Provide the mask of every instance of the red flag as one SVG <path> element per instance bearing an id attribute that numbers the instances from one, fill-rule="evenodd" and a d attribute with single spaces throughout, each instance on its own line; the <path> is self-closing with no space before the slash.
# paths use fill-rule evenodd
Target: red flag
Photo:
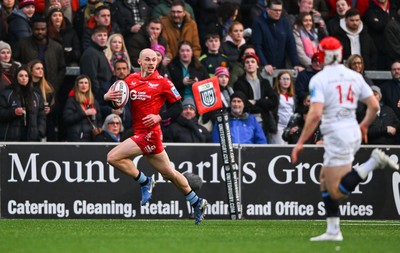
<path id="1" fill-rule="evenodd" d="M 193 84 L 192 89 L 198 113 L 202 114 L 222 108 L 222 103 L 220 90 L 219 86 L 218 77 L 215 76 L 211 78 L 200 81 Z"/>

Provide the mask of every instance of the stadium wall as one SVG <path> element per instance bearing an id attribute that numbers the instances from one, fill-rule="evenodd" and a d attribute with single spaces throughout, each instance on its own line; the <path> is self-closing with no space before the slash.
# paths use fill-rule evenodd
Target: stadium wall
<path id="1" fill-rule="evenodd" d="M 81 143 L 0 143 L 0 162 L 1 218 L 57 218 L 64 219 L 75 218 L 96 219 L 100 218 L 113 219 L 174 219 L 189 218 L 191 209 L 180 192 L 169 182 L 164 181 L 159 174 L 155 175 L 157 183 L 152 200 L 146 206 L 140 206 L 140 190 L 138 184 L 106 163 L 106 154 L 114 145 L 107 143 Z M 235 153 L 240 170 L 240 191 L 242 202 L 244 219 L 322 219 L 324 215 L 324 208 L 318 191 L 319 187 L 318 176 L 321 166 L 323 150 L 321 146 L 307 146 L 300 157 L 300 163 L 295 166 L 290 163 L 291 146 L 259 145 L 234 145 Z M 192 172 L 199 175 L 203 180 L 203 185 L 197 194 L 208 199 L 207 219 L 229 219 L 227 195 L 222 162 L 219 145 L 213 144 L 167 144 L 166 149 L 176 169 L 182 172 Z M 371 173 L 366 181 L 358 186 L 350 198 L 342 202 L 340 209 L 343 219 L 400 219 L 400 172 L 384 170 Z M 367 160 L 374 146 L 363 146 L 357 155 L 354 167 Z M 133 160 L 135 164 L 148 175 L 154 173 L 142 156 Z M 396 160 L 400 157 L 400 147 L 390 146 L 384 150 Z"/>

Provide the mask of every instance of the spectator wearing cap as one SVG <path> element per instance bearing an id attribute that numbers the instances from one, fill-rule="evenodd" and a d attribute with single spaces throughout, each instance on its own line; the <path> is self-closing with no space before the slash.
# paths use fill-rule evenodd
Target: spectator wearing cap
<path id="1" fill-rule="evenodd" d="M 399 135 L 400 125 L 400 121 L 393 109 L 381 102 L 382 96 L 381 89 L 377 86 L 373 85 L 371 88 L 375 97 L 380 103 L 380 108 L 375 119 L 369 127 L 367 132 L 368 136 L 368 144 L 380 144 L 393 145 L 398 144 L 395 137 Z"/>
<path id="2" fill-rule="evenodd" d="M 3 41 L 0 41 L 0 74 L 1 72 L 0 79 L 0 92 L 6 87 L 10 86 L 12 83 L 15 73 L 15 72 L 21 65 L 22 64 L 12 59 L 12 50 L 9 44 Z"/>
<path id="3" fill-rule="evenodd" d="M 14 48 L 17 42 L 22 38 L 26 38 L 32 36 L 31 19 L 35 13 L 35 0 L 21 0 L 18 4 L 18 8 L 15 8 L 7 19 L 8 23 L 8 37 L 7 39 L 11 46 Z"/>
<path id="4" fill-rule="evenodd" d="M 302 106 L 302 100 L 303 102 L 306 97 L 308 93 L 309 95 L 309 83 L 312 77 L 317 73 L 323 68 L 323 65 L 319 63 L 319 53 L 317 52 L 318 53 L 314 53 L 311 59 L 311 65 L 306 68 L 298 73 L 295 83 L 295 95 L 297 102 L 297 106 Z"/>
<path id="5" fill-rule="evenodd" d="M 234 92 L 232 87 L 228 86 L 230 75 L 228 68 L 223 66 L 218 66 L 215 71 L 215 75 L 218 79 L 223 109 L 226 110 L 231 107 L 230 106 L 230 97 Z M 200 116 L 201 122 L 205 127 L 211 131 L 213 123 L 215 122 L 218 110 L 215 111 L 212 111 L 204 114 Z"/>
<path id="6" fill-rule="evenodd" d="M 272 112 L 276 109 L 279 103 L 279 96 L 272 88 L 270 82 L 266 79 L 262 78 L 258 72 L 259 66 L 259 57 L 255 54 L 248 54 L 243 56 L 243 63 L 245 72 L 234 85 L 234 90 L 243 92 L 247 99 L 246 104 L 249 113 L 256 117 L 257 121 L 262 125 L 265 135 L 276 133 L 277 129 L 275 119 Z"/>
<path id="7" fill-rule="evenodd" d="M 62 9 L 56 5 L 54 6 L 50 6 L 47 13 L 48 33 L 49 38 L 57 42 L 63 47 L 65 60 L 67 66 L 78 65 L 81 54 L 81 47 L 79 39 L 77 34 L 70 21 L 65 17 Z"/>
<path id="8" fill-rule="evenodd" d="M 165 142 L 170 142 L 193 143 L 207 143 L 211 141 L 211 136 L 209 132 L 206 128 L 202 126 L 198 123 L 198 119 L 196 113 L 196 107 L 193 98 L 186 98 L 182 103 L 183 109 L 179 117 L 177 117 L 176 121 L 164 129 L 163 136 Z"/>
<path id="9" fill-rule="evenodd" d="M 256 54 L 255 49 L 255 47 L 251 44 L 245 44 L 241 49 L 239 53 L 239 59 L 235 62 L 231 62 L 229 70 L 230 70 L 230 73 L 229 86 L 233 87 L 234 84 L 238 79 L 241 76 L 245 73 L 243 63 L 243 56 L 247 55 L 248 54 Z"/>
<path id="10" fill-rule="evenodd" d="M 165 52 L 165 48 L 163 45 L 159 44 L 156 44 L 151 46 L 151 49 L 155 51 L 157 56 L 157 69 L 160 75 L 164 76 L 162 77 L 170 78 L 171 76 L 168 69 L 164 63 Z"/>
<path id="11" fill-rule="evenodd" d="M 254 116 L 246 112 L 246 108 L 245 104 L 247 100 L 245 94 L 240 91 L 236 91 L 236 92 L 232 94 L 230 98 L 229 123 L 232 143 L 237 144 L 267 144 L 267 140 L 263 130 L 258 122 Z M 212 133 L 212 143 L 220 143 L 218 128 L 218 126 L 215 122 Z"/>
<path id="12" fill-rule="evenodd" d="M 163 31 L 160 19 L 158 18 L 151 18 L 146 25 L 142 26 L 140 30 L 132 36 L 126 40 L 127 45 L 127 49 L 131 60 L 132 65 L 135 67 L 139 67 L 138 61 L 140 52 L 146 48 L 150 48 L 154 45 L 160 45 L 167 49 L 167 41 L 163 38 L 162 33 Z M 167 65 L 169 62 L 164 61 L 162 65 Z M 166 51 L 164 48 L 164 57 L 166 53 Z"/>

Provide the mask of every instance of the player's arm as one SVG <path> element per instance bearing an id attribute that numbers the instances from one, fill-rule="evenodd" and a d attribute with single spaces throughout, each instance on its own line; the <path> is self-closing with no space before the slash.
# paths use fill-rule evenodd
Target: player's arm
<path id="1" fill-rule="evenodd" d="M 298 153 L 302 151 L 304 143 L 307 141 L 314 132 L 320 121 L 322 115 L 323 109 L 323 103 L 322 103 L 315 102 L 310 105 L 310 107 L 309 111 L 307 115 L 306 121 L 299 139 L 294 149 L 293 149 L 291 157 L 292 157 L 292 164 L 295 164 L 297 161 Z"/>
<path id="2" fill-rule="evenodd" d="M 181 100 L 177 100 L 176 102 L 172 103 L 166 102 L 167 106 L 166 105 L 166 110 L 160 111 L 160 113 L 159 113 L 163 121 L 164 120 L 170 118 L 176 119 L 181 113 L 182 111 L 182 104 Z"/>
<path id="3" fill-rule="evenodd" d="M 375 120 L 377 113 L 379 109 L 379 103 L 376 98 L 372 95 L 361 101 L 368 106 L 367 107 L 366 113 L 363 119 L 360 123 L 359 125 L 362 133 L 362 137 L 365 143 L 367 143 L 368 142 L 367 137 L 367 132 L 368 128 L 373 121 Z"/>

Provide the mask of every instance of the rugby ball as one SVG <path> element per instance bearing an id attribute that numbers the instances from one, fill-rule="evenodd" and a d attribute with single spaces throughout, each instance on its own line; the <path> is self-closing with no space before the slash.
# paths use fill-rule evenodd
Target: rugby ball
<path id="1" fill-rule="evenodd" d="M 117 90 L 118 90 L 122 91 L 122 95 L 120 99 L 117 101 L 112 101 L 112 103 L 113 107 L 118 108 L 118 109 L 124 107 L 128 101 L 129 97 L 129 88 L 127 84 L 122 80 L 118 80 L 112 84 L 111 89 L 112 91 Z"/>

